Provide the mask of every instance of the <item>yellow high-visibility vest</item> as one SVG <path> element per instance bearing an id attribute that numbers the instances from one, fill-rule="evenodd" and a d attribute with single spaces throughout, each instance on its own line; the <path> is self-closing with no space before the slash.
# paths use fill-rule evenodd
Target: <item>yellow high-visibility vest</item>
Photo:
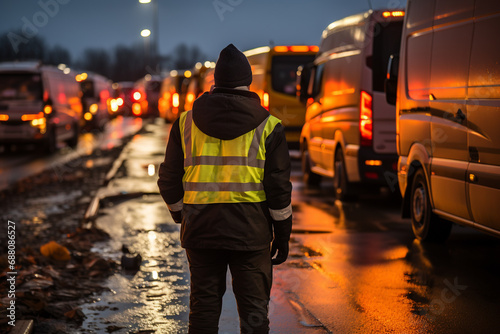
<path id="1" fill-rule="evenodd" d="M 265 159 L 265 143 L 267 138 L 272 132 L 277 124 L 282 122 L 277 118 L 270 115 L 255 129 L 234 139 L 224 140 L 206 135 L 198 128 L 192 120 L 192 111 L 188 111 L 181 114 L 179 122 L 182 141 L 182 147 L 184 154 L 184 172 L 183 180 L 184 194 L 183 203 L 190 204 L 236 203 L 249 202 L 261 202 L 266 200 L 263 184 Z"/>

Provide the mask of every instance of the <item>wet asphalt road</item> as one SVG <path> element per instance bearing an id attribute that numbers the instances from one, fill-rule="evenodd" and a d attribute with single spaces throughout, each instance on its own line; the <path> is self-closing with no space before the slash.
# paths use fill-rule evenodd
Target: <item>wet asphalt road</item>
<path id="1" fill-rule="evenodd" d="M 500 270 L 500 240 L 467 228 L 455 227 L 449 240 L 443 244 L 422 244 L 413 238 L 409 222 L 400 218 L 400 198 L 385 188 L 381 193 L 362 193 L 357 201 L 342 203 L 333 199 L 331 180 L 325 179 L 320 188 L 308 189 L 301 183 L 300 162 L 294 159 L 292 172 L 294 221 L 290 257 L 286 264 L 275 267 L 273 295 L 270 307 L 271 333 L 497 333 L 497 316 L 500 310 L 500 288 L 498 281 Z M 118 220 L 123 228 L 131 231 L 123 234 L 122 241 L 131 245 L 146 258 L 140 271 L 134 278 L 124 279 L 129 290 L 131 286 L 139 303 L 127 311 L 142 321 L 128 325 L 134 328 L 165 330 L 170 333 L 185 331 L 188 311 L 188 268 L 183 251 L 179 248 L 178 233 L 158 195 L 148 195 L 128 203 L 124 202 L 110 209 L 124 212 Z M 133 154 L 125 163 L 129 180 L 117 178 L 110 185 L 113 194 L 118 190 L 153 192 L 157 175 L 147 175 L 148 165 L 157 165 L 162 161 L 165 143 L 158 131 L 167 134 L 169 125 L 151 125 L 150 133 L 132 140 Z M 221 333 L 236 333 L 238 324 L 234 300 L 229 291 L 221 319 Z M 128 292 L 113 290 L 115 298 L 123 299 L 123 306 L 130 303 Z M 111 248 L 119 255 L 120 242 Z M 167 247 L 158 253 L 158 242 Z M 140 182 L 130 182 L 131 176 Z"/>
<path id="2" fill-rule="evenodd" d="M 500 312 L 500 240 L 467 228 L 455 226 L 449 240 L 443 244 L 422 244 L 413 238 L 409 221 L 401 219 L 399 212 L 400 200 L 387 189 L 381 193 L 364 193 L 354 202 L 334 201 L 332 182 L 326 178 L 320 188 L 308 189 L 301 183 L 300 162 L 294 159 L 292 172 L 294 221 L 290 257 L 285 264 L 275 267 L 273 293 L 270 308 L 272 333 L 499 333 L 498 316 Z M 124 162 L 114 178 L 100 193 L 103 198 L 96 224 L 111 234 L 111 241 L 95 244 L 94 250 L 120 263 L 123 245 L 143 257 L 138 271 L 119 271 L 106 281 L 109 291 L 88 301 L 82 308 L 87 317 L 79 333 L 105 333 L 111 328 L 116 333 L 184 333 L 187 327 L 189 288 L 188 264 L 179 242 L 179 226 L 172 221 L 156 187 L 157 168 L 163 157 L 170 125 L 158 121 L 144 125 L 143 131 L 135 136 L 124 150 Z M 229 287 L 221 319 L 221 333 L 237 333 L 238 321 L 234 300 Z"/>

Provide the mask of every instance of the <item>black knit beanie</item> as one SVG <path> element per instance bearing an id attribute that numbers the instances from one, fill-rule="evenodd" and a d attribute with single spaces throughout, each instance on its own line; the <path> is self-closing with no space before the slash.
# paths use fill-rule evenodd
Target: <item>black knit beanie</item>
<path id="1" fill-rule="evenodd" d="M 252 79 L 251 67 L 245 55 L 232 44 L 230 44 L 222 50 L 217 61 L 214 73 L 214 82 L 216 87 L 223 87 L 232 88 L 240 86 L 250 86 Z"/>

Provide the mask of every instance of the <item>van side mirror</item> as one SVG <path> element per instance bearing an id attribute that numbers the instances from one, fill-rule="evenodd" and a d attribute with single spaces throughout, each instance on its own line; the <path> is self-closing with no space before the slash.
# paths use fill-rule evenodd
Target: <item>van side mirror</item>
<path id="1" fill-rule="evenodd" d="M 311 70 L 314 66 L 312 62 L 308 64 L 299 66 L 297 70 L 296 93 L 298 98 L 301 103 L 306 104 L 308 99 L 311 97 L 308 91 L 309 84 L 311 76 Z"/>
<path id="2" fill-rule="evenodd" d="M 389 58 L 387 73 L 384 86 L 386 95 L 386 102 L 392 105 L 396 105 L 397 93 L 398 78 L 399 64 L 399 55 L 391 55 Z"/>

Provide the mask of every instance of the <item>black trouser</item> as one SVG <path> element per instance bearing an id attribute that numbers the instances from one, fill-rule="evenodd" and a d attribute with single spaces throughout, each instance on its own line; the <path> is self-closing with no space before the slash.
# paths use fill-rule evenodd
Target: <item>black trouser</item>
<path id="1" fill-rule="evenodd" d="M 236 299 L 240 321 L 241 333 L 269 333 L 268 309 L 272 280 L 272 268 L 269 248 L 257 251 L 243 251 L 200 249 L 186 249 L 190 267 L 191 277 L 191 285 L 189 327 L 189 334 L 201 333 L 205 334 L 218 333 L 219 319 L 222 307 L 222 299 L 226 289 L 226 274 L 228 265 L 231 270 L 233 291 Z"/>

